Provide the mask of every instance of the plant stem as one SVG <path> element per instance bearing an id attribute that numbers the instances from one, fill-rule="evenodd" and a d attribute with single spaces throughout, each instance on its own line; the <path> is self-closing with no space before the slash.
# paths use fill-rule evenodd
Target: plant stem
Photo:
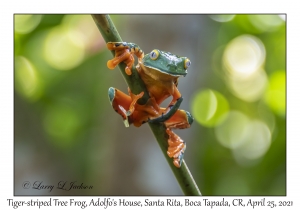
<path id="1" fill-rule="evenodd" d="M 188 168 L 184 160 L 180 168 L 175 167 L 173 164 L 173 159 L 169 158 L 166 152 L 168 148 L 168 144 L 167 141 L 169 137 L 166 131 L 166 126 L 162 123 L 159 124 L 155 123 L 148 123 L 162 151 L 174 174 L 182 190 L 185 195 L 202 195 Z M 106 42 L 122 42 L 122 40 L 109 16 L 110 15 L 92 15 L 93 18 L 105 41 Z M 124 63 L 120 63 L 119 66 L 122 74 L 130 89 L 134 94 L 138 94 L 144 90 L 144 96 L 137 102 L 144 105 L 149 98 L 149 94 L 143 82 L 140 78 L 134 66 L 132 70 L 132 75 L 128 76 L 125 72 L 126 65 Z M 113 55 L 115 53 L 112 51 Z"/>

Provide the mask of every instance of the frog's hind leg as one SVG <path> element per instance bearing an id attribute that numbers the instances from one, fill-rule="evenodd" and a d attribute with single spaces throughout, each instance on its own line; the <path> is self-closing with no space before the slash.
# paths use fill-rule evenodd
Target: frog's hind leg
<path id="1" fill-rule="evenodd" d="M 183 140 L 170 129 L 172 128 L 176 128 L 181 129 L 188 128 L 193 123 L 193 119 L 192 115 L 188 112 L 184 110 L 177 110 L 175 114 L 168 120 L 164 122 L 165 126 L 167 127 L 166 131 L 169 136 L 168 143 L 169 147 L 167 153 L 170 158 L 173 158 L 173 163 L 178 169 L 181 165 L 186 147 L 184 140 Z"/>
<path id="2" fill-rule="evenodd" d="M 170 158 L 173 158 L 173 164 L 179 169 L 183 160 L 184 152 L 186 148 L 186 145 L 184 141 L 170 129 L 168 127 L 165 132 L 169 135 L 168 144 L 169 145 L 167 153 Z"/>
<path id="3" fill-rule="evenodd" d="M 190 127 L 194 120 L 194 119 L 191 114 L 187 111 L 179 109 L 179 110 L 176 111 L 174 115 L 173 115 L 167 120 L 164 123 L 167 128 L 183 129 L 188 128 Z"/>

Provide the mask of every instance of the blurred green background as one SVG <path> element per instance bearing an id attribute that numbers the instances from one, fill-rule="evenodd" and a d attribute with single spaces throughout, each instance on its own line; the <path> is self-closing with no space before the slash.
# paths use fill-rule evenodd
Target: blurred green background
<path id="1" fill-rule="evenodd" d="M 182 195 L 181 190 L 147 124 L 137 128 L 133 126 L 125 129 L 121 117 L 111 108 L 107 94 L 108 88 L 113 86 L 127 93 L 127 86 L 118 69 L 111 71 L 106 66 L 107 60 L 112 58 L 91 16 L 87 15 L 14 15 L 14 189 L 15 195 Z M 185 159 L 203 195 L 286 195 L 286 15 L 111 15 L 113 20 L 123 40 L 136 43 L 147 53 L 156 48 L 189 58 L 192 63 L 187 76 L 180 79 L 178 87 L 184 98 L 180 108 L 191 112 L 195 119 L 194 124 L 188 129 L 175 131 L 187 144 Z M 50 190 L 25 189 L 21 186 L 25 181 L 33 182 L 40 181 L 44 185 L 56 185 L 60 181 L 73 182 L 94 187 L 91 189 L 66 191 L 57 189 Z"/>

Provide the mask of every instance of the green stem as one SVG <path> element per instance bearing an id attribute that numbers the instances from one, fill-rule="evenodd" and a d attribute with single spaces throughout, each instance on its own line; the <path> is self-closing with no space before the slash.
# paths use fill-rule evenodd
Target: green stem
<path id="1" fill-rule="evenodd" d="M 202 195 L 188 168 L 184 160 L 180 168 L 175 167 L 173 164 L 173 159 L 169 158 L 166 152 L 168 148 L 168 144 L 167 141 L 169 137 L 166 132 L 166 128 L 163 123 L 158 124 L 152 123 L 148 123 L 153 133 L 156 138 L 159 145 L 180 186 L 182 190 L 185 195 Z M 92 15 L 93 18 L 105 41 L 106 42 L 122 42 L 122 40 L 109 16 L 110 15 Z M 144 90 L 144 96 L 137 102 L 144 105 L 149 98 L 149 94 L 143 82 L 140 78 L 134 66 L 132 71 L 132 75 L 128 76 L 125 72 L 126 65 L 124 63 L 120 63 L 119 66 L 121 72 L 129 87 L 134 94 L 138 94 Z"/>

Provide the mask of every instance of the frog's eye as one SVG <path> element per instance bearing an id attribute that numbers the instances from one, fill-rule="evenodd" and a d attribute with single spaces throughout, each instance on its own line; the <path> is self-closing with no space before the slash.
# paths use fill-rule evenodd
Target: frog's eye
<path id="1" fill-rule="evenodd" d="M 152 60 L 156 60 L 158 58 L 159 54 L 158 50 L 154 50 L 149 54 L 151 55 L 149 55 Z"/>
<path id="2" fill-rule="evenodd" d="M 187 57 L 184 62 L 184 67 L 185 69 L 189 68 L 190 64 L 191 66 L 191 62 Z"/>

